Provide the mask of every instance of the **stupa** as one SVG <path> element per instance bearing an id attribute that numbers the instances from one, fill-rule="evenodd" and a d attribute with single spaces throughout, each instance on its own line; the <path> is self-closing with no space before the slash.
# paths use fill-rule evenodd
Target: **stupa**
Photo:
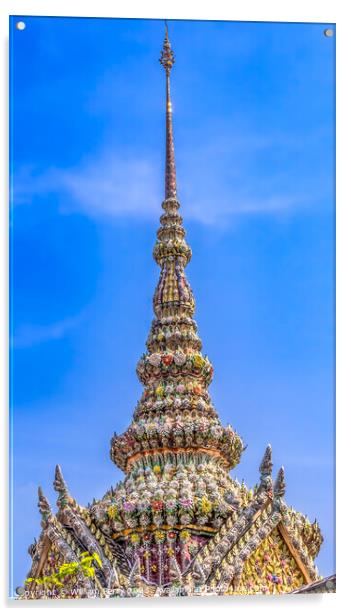
<path id="1" fill-rule="evenodd" d="M 166 32 L 160 60 L 166 79 L 166 140 L 165 195 L 153 256 L 160 268 L 160 275 L 153 299 L 154 317 L 147 342 L 147 348 L 137 365 L 137 376 L 145 388 L 128 429 L 121 435 L 114 435 L 111 441 L 111 459 L 125 474 L 125 479 L 107 491 L 103 498 L 86 507 L 80 506 L 69 492 L 59 467 L 56 468 L 54 486 L 58 494 L 58 510 L 54 513 L 40 488 L 39 495 L 42 531 L 39 540 L 29 547 L 32 565 L 22 598 L 55 597 L 101 597 L 215 594 L 274 594 L 295 592 L 312 586 L 323 591 L 323 585 L 314 562 L 323 541 L 319 527 L 284 502 L 285 482 L 283 467 L 272 479 L 272 451 L 269 445 L 264 452 L 257 485 L 252 489 L 232 478 L 229 473 L 239 462 L 244 448 L 241 438 L 230 426 L 223 427 L 208 392 L 213 374 L 211 362 L 202 352 L 202 345 L 194 318 L 195 301 L 184 270 L 193 255 L 186 241 L 177 193 L 170 85 L 170 76 L 175 58 Z M 89 561 L 89 573 L 74 565 L 85 560 Z M 59 584 L 54 582 L 60 570 Z"/>

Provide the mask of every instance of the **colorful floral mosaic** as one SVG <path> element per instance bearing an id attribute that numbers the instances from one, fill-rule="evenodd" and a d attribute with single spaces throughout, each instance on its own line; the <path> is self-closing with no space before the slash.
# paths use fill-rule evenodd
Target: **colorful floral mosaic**
<path id="1" fill-rule="evenodd" d="M 247 561 L 244 566 L 239 585 L 235 589 L 235 594 L 275 594 L 286 593 L 303 585 L 305 580 L 295 560 L 277 529 L 275 529 L 262 543 L 254 553 Z"/>

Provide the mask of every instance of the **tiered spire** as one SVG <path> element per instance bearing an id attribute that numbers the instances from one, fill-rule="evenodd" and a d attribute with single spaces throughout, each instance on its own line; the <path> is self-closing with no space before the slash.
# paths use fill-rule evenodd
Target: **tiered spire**
<path id="1" fill-rule="evenodd" d="M 170 72 L 175 61 L 168 35 L 168 29 L 167 24 L 163 48 L 161 54 L 160 63 L 164 67 L 166 75 L 166 153 L 165 176 L 165 199 L 162 206 L 166 213 L 160 218 L 161 226 L 157 234 L 158 240 L 154 249 L 154 258 L 161 268 L 160 280 L 154 295 L 154 311 L 158 318 L 173 316 L 192 317 L 195 305 L 193 295 L 184 273 L 184 269 L 191 258 L 191 250 L 184 239 L 185 231 L 182 225 L 182 219 L 178 212 L 179 206 L 177 199 L 175 158 L 174 149 L 172 117 L 172 109 L 170 93 Z M 160 338 L 162 338 L 162 332 L 158 332 Z"/>
<path id="2" fill-rule="evenodd" d="M 137 366 L 138 377 L 145 387 L 143 395 L 135 411 L 132 424 L 124 435 L 112 439 L 111 458 L 124 470 L 129 470 L 135 462 L 149 455 L 188 451 L 208 454 L 219 461 L 224 468 L 232 468 L 238 463 L 242 449 L 242 441 L 230 427 L 223 428 L 206 390 L 212 379 L 213 369 L 209 359 L 201 354 L 202 343 L 197 333 L 197 325 L 193 318 L 195 304 L 192 291 L 185 274 L 185 268 L 191 257 L 191 250 L 186 241 L 182 218 L 178 212 L 180 205 L 176 196 L 176 181 L 170 93 L 170 72 L 174 63 L 167 27 L 160 62 L 166 73 L 166 146 L 165 199 L 161 205 L 165 211 L 161 218 L 153 255 L 161 270 L 159 281 L 154 294 L 153 304 L 155 316 L 147 342 L 148 353 L 143 355 Z"/>
<path id="3" fill-rule="evenodd" d="M 177 199 L 175 163 L 170 92 L 170 72 L 174 63 L 167 28 L 160 61 L 166 73 L 166 155 L 164 212 L 161 218 L 153 254 L 161 270 L 153 301 L 155 315 L 147 342 L 147 350 L 137 364 L 137 375 L 145 389 L 134 413 L 132 422 L 124 434 L 111 438 L 111 459 L 128 474 L 125 481 L 105 503 L 116 538 L 129 527 L 147 529 L 151 527 L 174 529 L 167 536 L 160 530 L 151 535 L 131 534 L 130 554 L 142 558 L 145 550 L 156 551 L 159 559 L 163 560 L 167 573 L 161 573 L 157 562 L 150 570 L 149 561 L 145 562 L 145 576 L 159 585 L 170 579 L 178 566 L 184 572 L 190 557 L 185 545 L 191 535 L 185 526 L 190 525 L 197 550 L 206 540 L 202 533 L 217 529 L 233 510 L 232 503 L 237 502 L 238 485 L 229 477 L 228 470 L 238 464 L 243 448 L 242 441 L 230 426 L 222 426 L 208 392 L 208 387 L 212 379 L 213 369 L 209 359 L 201 353 L 202 344 L 197 332 L 197 325 L 193 317 L 195 306 L 193 294 L 184 271 L 191 257 L 191 250 L 186 241 L 182 218 L 178 212 L 180 205 Z M 106 510 L 98 504 L 92 508 L 97 519 L 106 519 Z M 174 560 L 175 549 L 179 551 L 178 560 Z M 156 544 L 150 549 L 150 540 Z"/>

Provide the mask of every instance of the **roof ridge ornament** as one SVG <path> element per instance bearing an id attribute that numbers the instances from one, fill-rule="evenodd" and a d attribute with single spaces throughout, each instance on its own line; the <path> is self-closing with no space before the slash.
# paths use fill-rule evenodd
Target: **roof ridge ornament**
<path id="1" fill-rule="evenodd" d="M 38 488 L 38 506 L 42 519 L 42 527 L 46 527 L 49 519 L 52 515 L 52 511 L 49 502 L 45 496 L 41 487 L 40 485 Z"/>
<path id="2" fill-rule="evenodd" d="M 266 493 L 271 499 L 273 496 L 273 491 L 272 470 L 273 466 L 272 461 L 272 449 L 270 444 L 268 444 L 265 450 L 261 463 L 259 467 L 260 475 L 260 481 L 258 489 L 258 493 Z"/>
<path id="3" fill-rule="evenodd" d="M 69 493 L 67 486 L 62 473 L 61 467 L 58 465 L 56 465 L 55 470 L 55 478 L 53 484 L 54 490 L 60 494 L 57 500 L 57 504 L 60 509 L 68 503 Z"/>
<path id="4" fill-rule="evenodd" d="M 264 453 L 259 469 L 261 476 L 271 475 L 273 466 L 272 461 L 272 448 L 270 444 L 268 444 Z"/>
<path id="5" fill-rule="evenodd" d="M 274 484 L 274 496 L 278 498 L 282 498 L 285 494 L 286 488 L 284 467 L 283 466 L 279 469 L 278 474 L 276 480 Z"/>

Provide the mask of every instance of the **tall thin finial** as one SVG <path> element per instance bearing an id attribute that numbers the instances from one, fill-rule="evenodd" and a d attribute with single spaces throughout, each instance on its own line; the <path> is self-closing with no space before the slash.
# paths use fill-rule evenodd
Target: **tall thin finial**
<path id="1" fill-rule="evenodd" d="M 160 62 L 165 69 L 168 76 L 175 61 L 174 53 L 171 47 L 168 35 L 168 27 L 167 20 L 165 20 L 165 35 L 163 47 L 161 53 Z"/>
<path id="2" fill-rule="evenodd" d="M 165 19 L 165 36 L 163 46 L 161 53 L 160 62 L 166 73 L 166 158 L 165 181 L 165 199 L 177 199 L 176 184 L 176 173 L 173 135 L 172 116 L 172 109 L 170 91 L 170 72 L 175 61 L 174 54 L 169 41 L 167 21 Z"/>

